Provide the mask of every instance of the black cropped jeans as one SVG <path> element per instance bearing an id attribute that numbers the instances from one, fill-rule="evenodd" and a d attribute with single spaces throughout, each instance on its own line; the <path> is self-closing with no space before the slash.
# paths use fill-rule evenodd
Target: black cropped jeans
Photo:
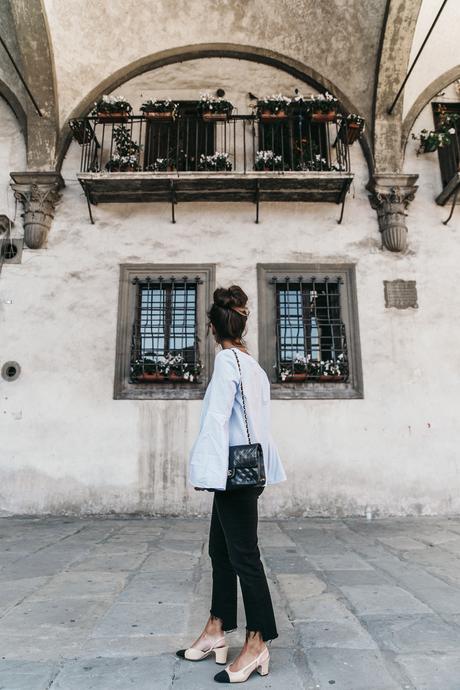
<path id="1" fill-rule="evenodd" d="M 223 630 L 229 631 L 237 628 L 237 577 L 239 577 L 246 617 L 246 631 L 260 631 L 264 642 L 278 637 L 270 593 L 259 550 L 257 533 L 258 521 L 258 499 L 265 487 L 245 487 L 229 491 L 215 491 L 214 496 L 209 537 L 209 553 L 212 563 L 212 600 L 210 614 L 223 620 Z"/>

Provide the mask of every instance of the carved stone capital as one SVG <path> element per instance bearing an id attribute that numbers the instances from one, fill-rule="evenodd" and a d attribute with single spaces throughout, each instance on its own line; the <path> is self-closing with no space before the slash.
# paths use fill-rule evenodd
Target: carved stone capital
<path id="1" fill-rule="evenodd" d="M 410 202 L 415 198 L 417 174 L 383 173 L 374 175 L 366 186 L 371 193 L 369 197 L 371 206 L 376 210 L 383 244 L 389 250 L 395 252 L 404 252 L 407 246 L 407 229 L 405 217 L 408 215 L 406 210 Z"/>
<path id="2" fill-rule="evenodd" d="M 53 171 L 48 172 L 13 172 L 9 174 L 13 180 L 11 184 L 16 199 L 22 203 L 24 210 L 23 216 L 24 220 L 24 240 L 27 246 L 32 249 L 41 248 L 45 242 L 53 219 L 56 205 L 61 196 L 60 190 L 64 185 L 64 181 L 60 173 Z"/>

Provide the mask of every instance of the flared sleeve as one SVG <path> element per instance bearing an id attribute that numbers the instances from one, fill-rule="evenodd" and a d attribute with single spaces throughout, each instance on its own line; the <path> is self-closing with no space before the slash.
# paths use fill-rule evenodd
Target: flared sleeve
<path id="1" fill-rule="evenodd" d="M 201 418 L 200 431 L 191 451 L 189 461 L 189 480 L 192 485 L 199 488 L 208 488 L 225 489 L 228 469 L 229 443 L 229 422 L 239 382 L 239 373 L 235 357 L 229 348 L 219 352 L 215 358 L 213 373 L 206 396 L 206 401 Z"/>

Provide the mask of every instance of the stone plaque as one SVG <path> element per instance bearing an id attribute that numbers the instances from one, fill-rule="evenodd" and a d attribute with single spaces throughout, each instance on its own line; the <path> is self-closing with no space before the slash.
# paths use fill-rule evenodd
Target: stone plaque
<path id="1" fill-rule="evenodd" d="M 411 279 L 407 281 L 400 279 L 395 280 L 389 281 L 384 280 L 385 307 L 394 307 L 400 309 L 404 309 L 409 307 L 418 308 L 417 298 L 416 281 Z"/>

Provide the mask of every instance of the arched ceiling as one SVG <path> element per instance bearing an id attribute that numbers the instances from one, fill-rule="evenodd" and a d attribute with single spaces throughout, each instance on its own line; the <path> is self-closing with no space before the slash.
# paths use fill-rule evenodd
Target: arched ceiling
<path id="1" fill-rule="evenodd" d="M 325 4 L 310 0 L 191 0 L 186 3 L 175 0 L 115 0 L 97 2 L 86 0 L 0 0 L 0 28 L 44 114 L 43 119 L 38 116 L 4 54 L 0 51 L 0 92 L 9 100 L 17 115 L 27 119 L 28 165 L 30 169 L 53 169 L 58 151 L 62 154 L 66 121 L 70 114 L 81 114 L 104 89 L 108 90 L 164 59 L 177 60 L 180 53 L 197 51 L 207 46 L 239 51 L 246 54 L 245 59 L 278 60 L 292 74 L 296 70 L 307 82 L 329 88 L 343 99 L 345 106 L 364 116 L 368 124 L 368 161 L 374 158 L 376 171 L 397 171 L 401 170 L 405 124 L 403 129 L 403 97 L 390 115 L 386 112 L 405 76 L 416 46 L 413 35 L 422 41 L 427 12 L 422 13 L 422 24 L 417 26 L 422 0 L 331 0 Z"/>

